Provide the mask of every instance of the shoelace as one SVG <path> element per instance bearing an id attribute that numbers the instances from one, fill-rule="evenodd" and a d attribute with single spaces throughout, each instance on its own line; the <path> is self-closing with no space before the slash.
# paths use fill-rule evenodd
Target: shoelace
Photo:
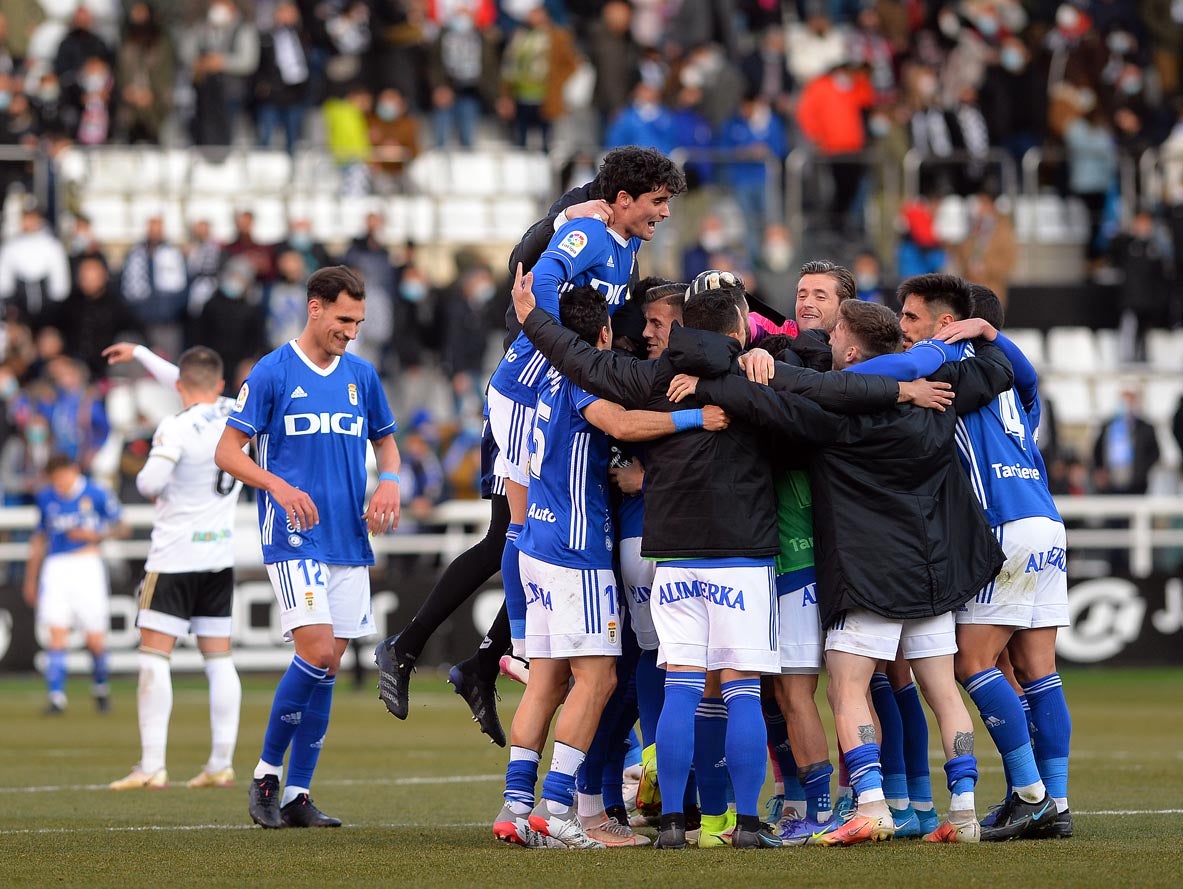
<path id="1" fill-rule="evenodd" d="M 634 832 L 631 828 L 621 824 L 615 817 L 608 817 L 605 821 L 593 828 L 611 835 L 626 839 L 635 836 Z"/>

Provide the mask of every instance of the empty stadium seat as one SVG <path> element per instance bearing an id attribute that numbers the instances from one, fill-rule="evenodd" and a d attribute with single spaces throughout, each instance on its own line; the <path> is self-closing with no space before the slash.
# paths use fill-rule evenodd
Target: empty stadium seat
<path id="1" fill-rule="evenodd" d="M 514 195 L 541 197 L 551 200 L 555 193 L 554 175 L 547 156 L 536 152 L 516 151 L 504 153 L 501 157 L 501 176 L 499 184 L 502 191 Z"/>
<path id="2" fill-rule="evenodd" d="M 212 236 L 217 240 L 228 241 L 233 239 L 235 230 L 233 224 L 234 202 L 228 197 L 199 196 L 190 198 L 185 202 L 184 217 L 189 226 L 198 221 L 206 221 L 210 224 Z"/>
<path id="3" fill-rule="evenodd" d="M 936 210 L 934 218 L 934 229 L 937 235 L 945 244 L 956 244 L 965 241 L 969 234 L 971 222 L 968 205 L 964 198 L 957 195 L 949 195 L 941 200 Z"/>
<path id="4" fill-rule="evenodd" d="M 447 184 L 448 193 L 460 195 L 493 195 L 505 189 L 496 156 L 488 153 L 476 152 L 456 152 L 450 156 L 450 180 Z"/>
<path id="5" fill-rule="evenodd" d="M 1157 370 L 1178 372 L 1183 371 L 1183 329 L 1173 330 L 1152 329 L 1146 332 L 1145 342 L 1148 363 Z"/>
<path id="6" fill-rule="evenodd" d="M 183 208 L 179 200 L 148 195 L 137 195 L 132 197 L 129 203 L 129 228 L 136 242 L 145 236 L 148 221 L 154 217 L 159 216 L 163 218 L 166 239 L 175 243 L 185 241 L 187 232 Z"/>
<path id="7" fill-rule="evenodd" d="M 231 153 L 224 156 L 218 155 L 194 154 L 189 176 L 189 187 L 194 194 L 203 195 L 216 195 L 239 196 L 245 195 L 251 188 L 244 158 L 240 154 Z"/>
<path id="8" fill-rule="evenodd" d="M 480 198 L 444 198 L 439 201 L 438 228 L 438 237 L 445 241 L 455 243 L 482 243 L 490 240 L 490 202 Z"/>
<path id="9" fill-rule="evenodd" d="M 135 233 L 129 228 L 128 203 L 122 195 L 105 195 L 88 193 L 80 199 L 80 211 L 91 220 L 93 233 L 100 242 L 108 243 L 124 243 L 134 239 Z"/>
<path id="10" fill-rule="evenodd" d="M 1014 342 L 1027 358 L 1037 369 L 1042 367 L 1047 362 L 1043 332 L 1037 329 L 1007 328 L 1004 332 L 1009 339 Z"/>
<path id="11" fill-rule="evenodd" d="M 1086 380 L 1078 377 L 1054 377 L 1044 381 L 1041 387 L 1042 398 L 1051 402 L 1053 406 L 1057 423 L 1064 425 L 1091 425 L 1096 419 L 1090 387 Z"/>
<path id="12" fill-rule="evenodd" d="M 335 237 L 355 238 L 366 231 L 365 220 L 367 215 L 374 212 L 384 214 L 386 208 L 380 198 L 347 198 L 338 201 L 338 209 L 339 229 Z"/>
<path id="13" fill-rule="evenodd" d="M 546 210 L 539 208 L 537 200 L 527 197 L 504 197 L 496 200 L 493 205 L 490 223 L 490 234 L 492 239 L 507 242 L 516 242 L 528 228 L 544 214 Z"/>
<path id="14" fill-rule="evenodd" d="M 1095 340 L 1097 348 L 1098 369 L 1103 372 L 1114 370 L 1120 365 L 1118 335 L 1116 330 L 1108 329 L 1100 329 L 1095 332 Z"/>
<path id="15" fill-rule="evenodd" d="M 252 198 L 250 208 L 254 215 L 254 223 L 251 236 L 260 243 L 273 244 L 284 240 L 288 233 L 288 215 L 284 202 L 278 197 L 259 197 Z"/>
<path id="16" fill-rule="evenodd" d="M 1148 421 L 1156 423 L 1170 423 L 1183 397 L 1183 378 L 1176 376 L 1157 376 L 1147 381 L 1142 392 L 1142 413 Z"/>
<path id="17" fill-rule="evenodd" d="M 305 219 L 310 221 L 314 239 L 323 242 L 335 241 L 342 238 L 338 201 L 329 194 L 319 194 L 315 195 L 296 195 L 287 200 L 288 220 Z"/>
<path id="18" fill-rule="evenodd" d="M 1100 365 L 1099 353 L 1094 332 L 1088 327 L 1063 327 L 1052 329 L 1048 334 L 1046 343 L 1049 370 L 1060 373 L 1070 372 L 1095 373 Z"/>
<path id="19" fill-rule="evenodd" d="M 287 152 L 257 149 L 247 153 L 245 159 L 245 171 L 248 178 L 248 186 L 251 191 L 258 194 L 280 194 L 291 184 L 293 173 L 293 162 Z"/>

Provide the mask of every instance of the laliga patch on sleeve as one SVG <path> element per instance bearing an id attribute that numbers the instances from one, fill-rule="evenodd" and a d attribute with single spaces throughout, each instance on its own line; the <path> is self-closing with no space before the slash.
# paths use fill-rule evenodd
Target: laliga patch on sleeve
<path id="1" fill-rule="evenodd" d="M 558 246 L 558 249 L 566 253 L 574 258 L 587 246 L 588 240 L 586 234 L 581 231 L 576 230 L 568 233 Z"/>
<path id="2" fill-rule="evenodd" d="M 234 406 L 235 412 L 241 412 L 245 407 L 249 394 L 249 388 L 248 383 L 244 382 L 237 396 Z"/>

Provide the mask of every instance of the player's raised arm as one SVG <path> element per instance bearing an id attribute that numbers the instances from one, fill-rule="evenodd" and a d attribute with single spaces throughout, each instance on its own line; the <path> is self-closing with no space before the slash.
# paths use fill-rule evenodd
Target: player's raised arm
<path id="1" fill-rule="evenodd" d="M 370 534 L 385 533 L 397 527 L 400 519 L 401 503 L 399 470 L 401 466 L 401 457 L 393 435 L 388 435 L 372 443 L 379 472 L 379 483 L 363 516 Z"/>
<path id="2" fill-rule="evenodd" d="M 267 491 L 275 502 L 282 508 L 296 530 L 307 530 L 319 523 L 319 515 L 316 507 L 308 493 L 294 487 L 278 476 L 258 466 L 243 449 L 252 437 L 228 423 L 216 448 L 215 459 L 217 466 L 245 484 Z"/>
<path id="3" fill-rule="evenodd" d="M 178 366 L 157 355 L 145 346 L 127 342 L 120 342 L 107 347 L 102 351 L 102 356 L 106 358 L 109 365 L 127 363 L 133 360 L 138 361 L 152 377 L 162 384 L 173 386 L 179 378 L 179 370 Z"/>

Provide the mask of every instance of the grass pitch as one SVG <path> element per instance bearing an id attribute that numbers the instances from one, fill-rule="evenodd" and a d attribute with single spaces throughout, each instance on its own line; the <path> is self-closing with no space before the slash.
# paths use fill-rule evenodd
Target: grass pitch
<path id="1" fill-rule="evenodd" d="M 648 848 L 586 853 L 532 852 L 495 843 L 488 825 L 498 808 L 505 754 L 478 734 L 462 701 L 434 674 L 415 675 L 410 719 L 402 724 L 386 714 L 371 686 L 354 693 L 343 676 L 313 795 L 322 808 L 347 822 L 343 830 L 267 831 L 249 825 L 245 791 L 260 745 L 275 678 L 246 677 L 237 763 L 240 783 L 231 790 L 186 790 L 182 783 L 198 771 L 208 751 L 207 703 L 202 677 L 177 677 L 169 745 L 170 789 L 162 791 L 109 792 L 106 783 L 125 774 L 138 757 L 134 679 L 115 682 L 113 713 L 100 717 L 91 710 L 84 681 L 71 682 L 71 709 L 63 718 L 43 718 L 44 688 L 36 677 L 0 680 L 0 885 L 113 887 L 394 886 L 421 889 L 564 887 L 858 887 L 1034 889 L 1041 887 L 1178 887 L 1183 885 L 1183 751 L 1183 672 L 1162 669 L 1067 672 L 1064 682 L 1075 722 L 1071 798 L 1077 836 L 1070 840 L 930 848 L 910 841 L 848 849 L 800 848 L 739 853 L 729 849 L 660 853 Z M 1001 768 L 984 730 L 979 725 L 979 814 L 1002 796 Z M 937 747 L 933 746 L 933 781 L 939 808 L 947 804 Z M 500 708 L 507 727 L 518 697 L 508 694 Z"/>

